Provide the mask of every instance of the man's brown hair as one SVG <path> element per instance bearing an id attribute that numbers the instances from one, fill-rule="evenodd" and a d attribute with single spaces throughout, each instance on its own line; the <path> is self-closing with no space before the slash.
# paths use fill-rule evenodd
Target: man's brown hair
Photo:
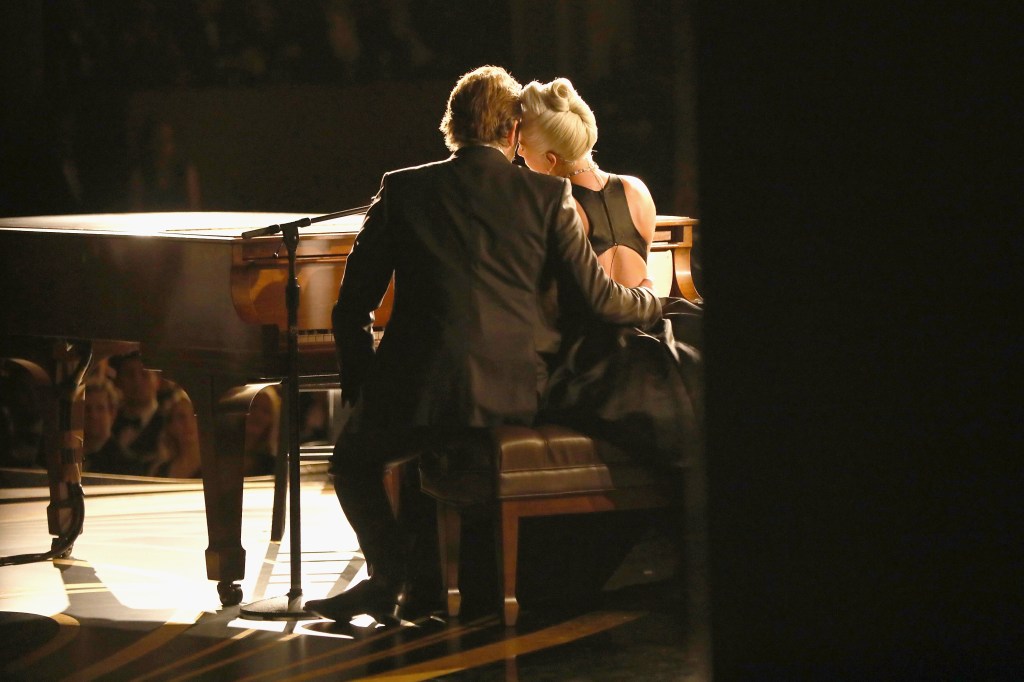
<path id="1" fill-rule="evenodd" d="M 452 152 L 465 145 L 503 143 L 510 130 L 522 116 L 522 106 L 520 100 L 521 86 L 504 68 L 493 66 L 482 66 L 462 76 L 456 84 L 449 97 L 447 107 L 439 128 L 444 134 L 446 145 Z"/>

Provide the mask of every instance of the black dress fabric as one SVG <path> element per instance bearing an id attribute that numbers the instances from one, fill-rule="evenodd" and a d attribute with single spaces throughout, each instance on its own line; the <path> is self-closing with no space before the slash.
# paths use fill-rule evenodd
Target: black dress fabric
<path id="1" fill-rule="evenodd" d="M 702 309 L 682 298 L 663 298 L 663 319 L 646 333 L 636 328 L 596 323 L 589 323 L 567 343 L 566 351 L 551 375 L 540 421 L 565 425 L 621 448 L 642 462 L 674 471 L 682 469 L 703 447 L 703 396 L 701 338 Z"/>
<path id="2" fill-rule="evenodd" d="M 606 184 L 601 190 L 597 191 L 578 185 L 572 185 L 573 196 L 581 205 L 589 221 L 589 230 L 588 239 L 594 251 L 598 256 L 614 246 L 623 245 L 638 253 L 642 258 L 647 259 L 647 243 L 634 225 L 627 201 L 623 184 L 618 176 L 610 175 Z"/>
<path id="3" fill-rule="evenodd" d="M 598 322 L 587 314 L 571 292 L 558 287 L 562 347 L 552 367 L 539 419 L 543 423 L 561 424 L 618 447 L 645 463 L 675 471 L 685 468 L 689 460 L 703 448 L 703 386 L 701 344 L 702 308 L 682 298 L 662 298 L 663 318 L 646 333 L 637 328 Z M 612 175 L 601 192 L 573 185 L 573 193 L 588 215 L 591 227 L 589 238 L 597 254 L 619 243 L 646 257 L 646 244 L 633 223 L 620 179 Z"/>

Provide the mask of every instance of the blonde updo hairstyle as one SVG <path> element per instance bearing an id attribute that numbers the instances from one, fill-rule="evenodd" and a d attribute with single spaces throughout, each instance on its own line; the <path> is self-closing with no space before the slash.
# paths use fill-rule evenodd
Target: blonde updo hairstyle
<path id="1" fill-rule="evenodd" d="M 568 79 L 560 78 L 546 84 L 534 81 L 525 86 L 522 91 L 523 113 L 523 124 L 522 135 L 527 144 L 534 149 L 553 152 L 565 162 L 570 165 L 587 156 L 597 141 L 598 133 L 595 117 L 591 109 L 578 94 Z"/>
<path id="2" fill-rule="evenodd" d="M 452 151 L 468 145 L 504 144 L 508 134 L 522 117 L 522 107 L 520 101 L 521 86 L 504 68 L 493 66 L 482 66 L 462 76 L 451 92 L 440 126 L 447 148 Z"/>

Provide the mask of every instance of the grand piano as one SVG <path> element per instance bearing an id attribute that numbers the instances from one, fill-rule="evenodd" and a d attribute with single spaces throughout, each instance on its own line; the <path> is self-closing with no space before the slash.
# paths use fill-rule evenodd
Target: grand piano
<path id="1" fill-rule="evenodd" d="M 208 579 L 217 581 L 221 602 L 228 606 L 242 600 L 238 583 L 244 576 L 245 552 L 241 545 L 243 470 L 242 424 L 255 389 L 288 376 L 286 286 L 288 278 L 287 255 L 281 235 L 242 239 L 245 231 L 307 218 L 304 214 L 241 212 L 178 212 L 43 216 L 0 219 L 0 261 L 5 281 L 4 303 L 0 308 L 0 358 L 27 368 L 48 400 L 45 420 L 51 504 L 48 509 L 49 532 L 56 537 L 67 532 L 69 488 L 81 480 L 81 427 L 80 384 L 88 363 L 128 349 L 139 349 L 147 366 L 160 370 L 188 393 L 196 410 L 201 438 L 202 471 L 209 541 L 206 557 Z M 363 218 L 357 214 L 314 223 L 301 229 L 296 250 L 296 275 L 300 288 L 297 371 L 302 376 L 334 374 L 337 370 L 329 319 L 348 255 Z M 695 219 L 659 215 L 650 268 L 660 294 L 700 300 L 689 269 Z M 390 312 L 390 291 L 378 312 L 376 324 L 383 328 Z"/>

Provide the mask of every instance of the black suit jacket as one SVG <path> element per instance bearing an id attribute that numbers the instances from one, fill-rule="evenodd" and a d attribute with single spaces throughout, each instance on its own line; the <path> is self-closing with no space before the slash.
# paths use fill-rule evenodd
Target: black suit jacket
<path id="1" fill-rule="evenodd" d="M 555 277 L 561 286 L 575 286 L 597 316 L 609 322 L 647 327 L 661 316 L 660 301 L 647 290 L 623 288 L 608 278 L 599 266 L 575 210 L 568 181 L 539 174 L 509 162 L 499 150 L 483 146 L 461 148 L 447 160 L 385 174 L 350 254 L 333 314 L 334 335 L 340 364 L 343 399 L 356 403 L 347 430 L 410 428 L 423 426 L 449 428 L 494 426 L 503 423 L 531 423 L 537 412 L 539 394 L 546 376 L 542 354 L 556 350 L 558 339 L 541 294 Z M 394 273 L 394 309 L 375 354 L 370 325 Z"/>

